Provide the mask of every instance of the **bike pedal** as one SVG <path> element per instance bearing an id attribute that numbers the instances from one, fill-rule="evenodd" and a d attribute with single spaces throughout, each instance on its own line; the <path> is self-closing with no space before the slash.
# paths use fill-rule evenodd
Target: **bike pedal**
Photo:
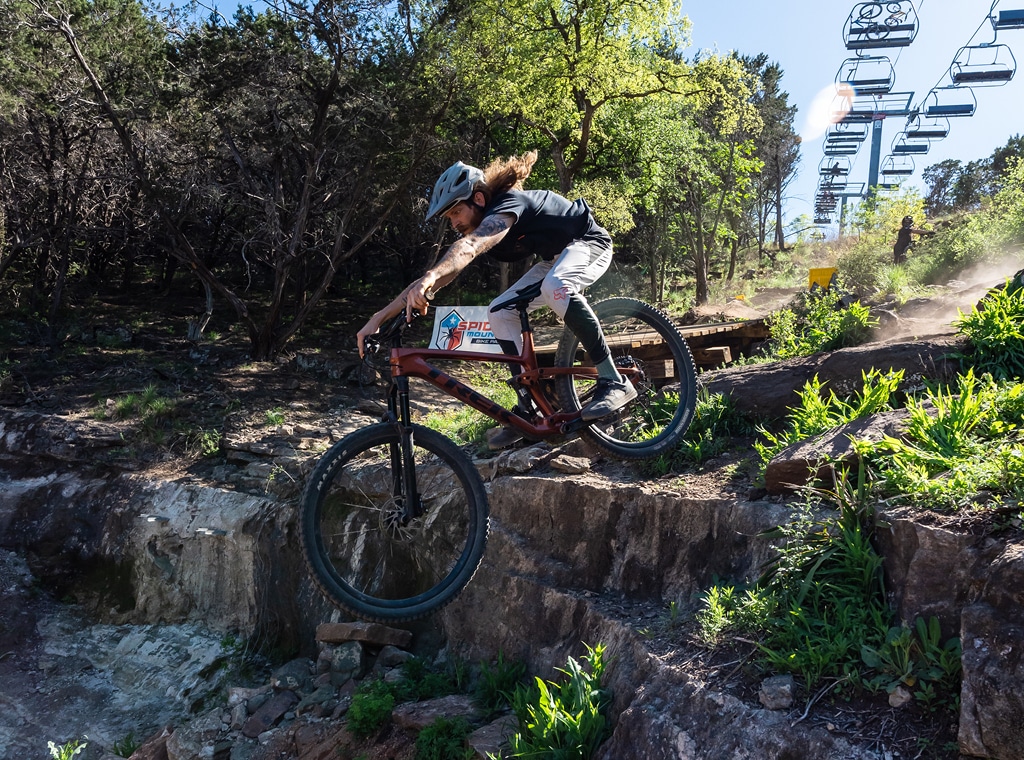
<path id="1" fill-rule="evenodd" d="M 586 422 L 580 418 L 563 424 L 560 429 L 560 432 L 564 434 L 574 433 L 588 426 L 589 423 Z"/>

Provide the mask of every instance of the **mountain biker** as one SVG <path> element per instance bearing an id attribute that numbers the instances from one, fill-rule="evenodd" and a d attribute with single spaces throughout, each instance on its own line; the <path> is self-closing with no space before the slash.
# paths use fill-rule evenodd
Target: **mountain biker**
<path id="1" fill-rule="evenodd" d="M 912 234 L 916 234 L 920 236 L 932 236 L 934 232 L 913 227 L 914 219 L 910 216 L 905 216 L 902 220 L 900 229 L 897 234 L 897 239 L 893 247 L 894 263 L 897 265 L 905 263 L 907 250 L 912 246 Z"/>
<path id="2" fill-rule="evenodd" d="M 565 322 L 582 344 L 598 372 L 593 400 L 582 409 L 583 420 L 592 421 L 617 411 L 638 395 L 629 381 L 618 372 L 606 344 L 603 332 L 582 291 L 606 272 L 612 259 L 612 241 L 608 232 L 597 224 L 583 199 L 572 202 L 551 191 L 521 189 L 523 181 L 530 175 L 538 154 L 534 152 L 493 162 L 482 170 L 458 161 L 446 170 L 435 183 L 425 219 L 443 216 L 462 237 L 450 246 L 442 258 L 421 277 L 405 288 L 392 302 L 372 316 L 357 335 L 358 350 L 363 354 L 365 338 L 377 331 L 381 324 L 404 309 L 410 319 L 414 309 L 424 314 L 435 291 L 448 284 L 476 257 L 485 253 L 502 262 L 520 261 L 536 254 L 541 259 L 491 305 L 515 296 L 516 291 L 541 281 L 541 295 L 530 304 L 530 312 L 546 304 Z M 511 309 L 491 313 L 491 328 L 505 355 L 518 355 L 523 347 L 518 313 Z M 489 440 L 490 448 L 503 448 L 522 440 L 523 434 L 507 426 Z M 516 413 L 533 417 L 527 393 L 521 392 Z"/>

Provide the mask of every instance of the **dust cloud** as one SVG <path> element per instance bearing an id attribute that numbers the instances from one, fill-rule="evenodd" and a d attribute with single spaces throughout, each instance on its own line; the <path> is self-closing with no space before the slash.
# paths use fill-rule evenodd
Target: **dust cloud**
<path id="1" fill-rule="evenodd" d="M 1024 264 L 1019 256 L 1007 256 L 967 267 L 945 284 L 944 292 L 928 298 L 913 299 L 899 309 L 900 321 L 895 325 L 883 326 L 879 331 L 881 340 L 887 341 L 904 339 L 908 337 L 938 334 L 953 334 L 956 330 L 954 323 L 962 314 L 969 314 L 978 302 L 991 288 L 1002 285 L 1016 273 Z"/>

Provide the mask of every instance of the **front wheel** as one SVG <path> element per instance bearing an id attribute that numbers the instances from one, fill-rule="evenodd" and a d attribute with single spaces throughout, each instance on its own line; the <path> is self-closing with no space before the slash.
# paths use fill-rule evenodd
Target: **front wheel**
<path id="1" fill-rule="evenodd" d="M 604 333 L 606 342 L 617 367 L 630 378 L 638 392 L 637 398 L 616 414 L 597 420 L 582 430 L 583 436 L 600 448 L 618 458 L 633 460 L 654 458 L 671 452 L 681 440 L 692 420 L 696 404 L 696 372 L 689 346 L 676 327 L 665 314 L 640 300 L 629 298 L 611 298 L 591 305 Z M 566 375 L 558 378 L 558 394 L 563 411 L 572 412 L 580 409 L 589 402 L 595 383 L 593 377 Z M 586 366 L 589 362 L 576 336 L 566 328 L 556 354 L 556 367 Z"/>
<path id="2" fill-rule="evenodd" d="M 482 559 L 488 532 L 488 509 L 485 488 L 472 462 L 449 439 L 420 425 L 412 425 L 412 457 L 403 457 L 400 428 L 386 422 L 357 430 L 331 447 L 314 468 L 300 501 L 301 544 L 305 561 L 317 586 L 336 606 L 364 620 L 389 623 L 424 617 L 453 601 L 471 579 Z M 405 506 L 411 500 L 417 501 L 411 520 Z M 404 471 L 411 460 L 413 470 L 407 478 Z"/>

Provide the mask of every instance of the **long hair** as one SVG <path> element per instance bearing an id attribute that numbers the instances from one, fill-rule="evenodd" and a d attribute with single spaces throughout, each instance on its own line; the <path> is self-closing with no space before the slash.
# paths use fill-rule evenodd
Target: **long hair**
<path id="1" fill-rule="evenodd" d="M 523 190 L 523 181 L 528 178 L 537 159 L 538 151 L 534 150 L 519 156 L 515 156 L 504 159 L 498 159 L 492 162 L 484 169 L 484 180 L 476 189 L 484 193 L 488 203 L 496 195 L 511 189 Z"/>

